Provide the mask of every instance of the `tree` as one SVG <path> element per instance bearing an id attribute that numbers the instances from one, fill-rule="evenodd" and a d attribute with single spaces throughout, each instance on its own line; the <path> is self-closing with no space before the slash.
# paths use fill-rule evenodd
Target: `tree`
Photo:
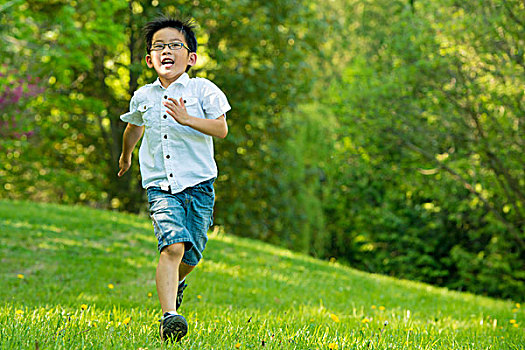
<path id="1" fill-rule="evenodd" d="M 39 160 L 26 169 L 46 191 L 20 188 L 2 195 L 15 196 L 16 191 L 30 197 L 72 203 L 84 203 L 140 212 L 146 205 L 136 165 L 124 180 L 116 178 L 123 126 L 118 116 L 126 111 L 132 92 L 139 86 L 154 80 L 154 72 L 146 69 L 143 60 L 145 50 L 140 31 L 144 24 L 159 13 L 185 17 L 191 15 L 198 27 L 197 31 L 200 44 L 198 65 L 189 73 L 211 79 L 224 90 L 232 103 L 233 109 L 228 115 L 230 136 L 215 146 L 221 175 L 218 180 L 216 222 L 241 235 L 276 238 L 283 232 L 294 228 L 283 228 L 278 219 L 290 199 L 277 196 L 290 185 L 288 175 L 280 170 L 289 158 L 281 152 L 290 138 L 290 130 L 284 127 L 283 113 L 293 111 L 311 89 L 317 73 L 312 67 L 314 59 L 305 61 L 304 57 L 315 57 L 320 48 L 317 42 L 316 29 L 323 26 L 314 7 L 305 1 L 299 2 L 266 1 L 262 2 L 222 1 L 177 2 L 168 5 L 155 1 L 130 1 L 114 0 L 101 3 L 92 1 L 72 2 L 57 1 L 52 3 L 33 0 L 9 6 L 9 15 L 3 18 L 9 39 L 16 43 L 11 48 L 23 53 L 24 62 L 16 65 L 23 70 L 31 59 L 42 62 L 36 75 L 50 82 L 44 98 L 38 105 L 37 112 L 39 135 L 33 142 L 32 148 Z"/>
<path id="2" fill-rule="evenodd" d="M 354 245 L 358 239 L 382 258 L 373 268 L 384 269 L 396 274 L 417 278 L 418 272 L 405 270 L 409 263 L 418 268 L 422 279 L 491 294 L 509 296 L 524 289 L 523 268 L 524 263 L 523 178 L 523 97 L 523 66 L 522 62 L 523 28 L 516 16 L 524 5 L 517 2 L 450 2 L 437 4 L 423 1 L 415 3 L 415 11 L 411 11 L 404 2 L 365 4 L 361 9 L 361 21 L 353 33 L 355 55 L 346 72 L 343 86 L 338 86 L 337 115 L 344 115 L 342 123 L 351 137 L 342 139 L 341 148 L 358 164 L 352 169 L 361 169 L 366 164 L 373 167 L 375 173 L 359 172 L 375 190 L 371 212 L 364 226 L 355 226 L 363 216 L 359 212 L 347 226 L 351 233 L 362 228 L 362 234 L 355 234 Z M 503 278 L 513 288 L 502 287 L 492 281 Z M 400 244 L 407 237 L 412 246 Z M 360 258 L 365 263 L 371 264 L 368 258 Z"/>

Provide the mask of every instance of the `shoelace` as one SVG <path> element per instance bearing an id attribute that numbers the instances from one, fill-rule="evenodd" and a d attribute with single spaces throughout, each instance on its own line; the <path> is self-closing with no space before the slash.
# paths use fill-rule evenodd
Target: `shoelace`
<path id="1" fill-rule="evenodd" d="M 171 314 L 167 312 L 161 317 L 162 318 L 157 321 L 160 322 L 161 322 L 166 319 L 172 317 L 176 316 L 172 314 Z"/>

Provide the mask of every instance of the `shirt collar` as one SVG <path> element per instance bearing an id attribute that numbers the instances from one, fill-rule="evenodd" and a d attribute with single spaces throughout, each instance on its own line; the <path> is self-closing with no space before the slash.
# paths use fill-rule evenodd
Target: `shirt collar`
<path id="1" fill-rule="evenodd" d="M 186 87 L 190 79 L 188 74 L 185 72 L 175 81 L 168 87 L 170 87 L 175 84 L 179 84 L 183 86 L 184 87 Z M 154 81 L 153 86 L 159 86 L 163 88 L 159 78 L 157 78 L 155 82 Z"/>

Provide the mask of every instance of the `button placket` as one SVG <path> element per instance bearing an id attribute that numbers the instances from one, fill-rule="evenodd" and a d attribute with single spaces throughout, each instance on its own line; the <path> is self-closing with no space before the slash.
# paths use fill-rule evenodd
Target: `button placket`
<path id="1" fill-rule="evenodd" d="M 165 169 L 167 178 L 170 185 L 172 189 L 177 189 L 179 186 L 175 178 L 173 170 L 171 164 L 173 164 L 173 158 L 170 151 L 170 146 L 171 140 L 168 136 L 169 126 L 168 114 L 167 112 L 168 108 L 164 106 L 163 101 L 168 99 L 168 95 L 165 91 L 161 100 L 161 112 L 162 116 L 161 121 L 161 140 L 164 158 Z"/>
<path id="2" fill-rule="evenodd" d="M 173 167 L 171 166 L 173 163 L 173 158 L 170 154 L 169 140 L 163 140 L 163 149 L 167 150 L 165 153 L 164 160 L 166 175 L 168 181 L 172 189 L 174 189 L 178 188 L 178 184 L 175 178 L 174 173 Z"/>
<path id="3" fill-rule="evenodd" d="M 168 123 L 167 118 L 166 107 L 161 103 L 161 108 L 160 113 L 162 114 L 162 118 L 160 119 L 161 129 L 160 127 L 161 135 L 165 136 L 161 138 L 160 142 L 161 142 L 164 161 L 164 167 L 167 174 L 171 172 L 169 159 L 171 158 L 169 146 L 169 142 L 167 139 Z M 167 95 L 165 92 L 163 95 L 163 99 L 167 99 Z M 169 177 L 167 181 L 171 183 Z"/>

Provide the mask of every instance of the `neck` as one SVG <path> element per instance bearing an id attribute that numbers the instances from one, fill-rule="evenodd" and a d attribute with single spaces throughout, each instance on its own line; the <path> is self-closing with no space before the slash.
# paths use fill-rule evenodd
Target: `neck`
<path id="1" fill-rule="evenodd" d="M 164 88 L 168 88 L 170 84 L 174 82 L 179 78 L 185 73 L 182 73 L 172 78 L 164 78 L 159 76 L 159 81 L 160 79 L 161 84 Z"/>

